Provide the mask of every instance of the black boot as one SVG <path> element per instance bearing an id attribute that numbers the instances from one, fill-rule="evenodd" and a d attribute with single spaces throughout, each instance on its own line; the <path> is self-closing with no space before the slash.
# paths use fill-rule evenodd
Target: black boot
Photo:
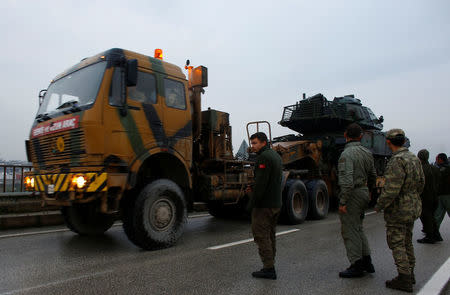
<path id="1" fill-rule="evenodd" d="M 443 240 L 443 239 L 439 231 L 437 231 L 434 236 L 434 240 L 438 242 L 444 241 Z"/>
<path id="2" fill-rule="evenodd" d="M 362 260 L 361 259 L 357 261 L 344 271 L 340 272 L 339 273 L 339 277 L 344 278 L 349 278 L 362 277 L 364 274 L 364 269 Z"/>
<path id="3" fill-rule="evenodd" d="M 274 268 L 273 267 L 271 268 L 264 268 L 259 271 L 256 271 L 252 273 L 252 276 L 256 278 L 260 278 L 276 280 L 277 278 L 276 272 Z"/>
<path id="4" fill-rule="evenodd" d="M 423 237 L 425 238 L 419 239 L 417 241 L 418 243 L 427 244 L 433 244 L 437 241 L 435 239 L 427 236 Z"/>
<path id="5" fill-rule="evenodd" d="M 404 274 L 400 274 L 395 278 L 391 280 L 387 281 L 386 282 L 386 287 L 389 288 L 403 291 L 411 293 L 413 292 L 413 289 L 411 279 L 411 275 Z"/>
<path id="6" fill-rule="evenodd" d="M 375 271 L 374 267 L 372 263 L 371 256 L 369 255 L 365 256 L 363 256 L 362 261 L 363 267 L 366 272 L 370 273 L 374 273 Z"/>

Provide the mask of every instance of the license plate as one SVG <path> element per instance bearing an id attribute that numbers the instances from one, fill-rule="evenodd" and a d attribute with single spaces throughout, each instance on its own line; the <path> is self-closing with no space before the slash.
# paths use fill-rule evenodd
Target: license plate
<path id="1" fill-rule="evenodd" d="M 50 194 L 54 194 L 55 191 L 54 188 L 55 187 L 54 184 L 50 184 L 49 186 L 48 184 L 47 193 Z"/>

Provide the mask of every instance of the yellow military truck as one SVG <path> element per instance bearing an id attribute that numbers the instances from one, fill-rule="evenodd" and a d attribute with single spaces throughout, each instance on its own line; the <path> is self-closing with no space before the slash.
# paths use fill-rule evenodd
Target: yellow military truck
<path id="1" fill-rule="evenodd" d="M 186 67 L 188 80 L 181 68 L 162 60 L 162 51 L 155 49 L 155 56 L 151 57 L 126 50 L 115 48 L 85 59 L 54 78 L 46 90 L 40 92 L 40 105 L 26 144 L 27 157 L 33 164 L 33 171 L 24 179 L 28 190 L 40 193 L 44 204 L 61 206 L 62 214 L 68 227 L 77 234 L 88 235 L 101 234 L 110 228 L 118 215 L 122 217 L 124 230 L 131 242 L 144 249 L 156 249 L 173 245 L 181 235 L 187 218 L 187 211 L 192 208 L 193 202 L 207 202 L 211 215 L 223 215 L 225 205 L 240 205 L 244 207 L 247 200 L 245 189 L 253 180 L 253 163 L 249 161 L 238 161 L 233 157 L 231 138 L 232 134 L 228 114 L 212 109 L 201 111 L 201 95 L 208 84 L 206 66 L 192 67 L 187 61 Z M 287 207 L 295 213 L 294 200 Z"/>

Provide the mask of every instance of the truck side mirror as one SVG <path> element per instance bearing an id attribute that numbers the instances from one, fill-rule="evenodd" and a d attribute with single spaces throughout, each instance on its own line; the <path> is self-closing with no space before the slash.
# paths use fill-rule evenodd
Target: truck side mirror
<path id="1" fill-rule="evenodd" d="M 44 89 L 40 90 L 38 97 L 39 97 L 39 105 L 41 105 L 43 101 L 44 97 L 46 93 L 47 89 Z"/>
<path id="2" fill-rule="evenodd" d="M 188 80 L 189 78 L 188 84 L 189 88 L 197 86 L 206 87 L 208 86 L 208 74 L 207 67 L 201 66 L 197 67 L 189 70 L 189 75 Z"/>
<path id="3" fill-rule="evenodd" d="M 138 65 L 137 59 L 127 60 L 126 73 L 126 85 L 127 87 L 131 87 L 136 86 L 137 82 L 137 63 Z"/>

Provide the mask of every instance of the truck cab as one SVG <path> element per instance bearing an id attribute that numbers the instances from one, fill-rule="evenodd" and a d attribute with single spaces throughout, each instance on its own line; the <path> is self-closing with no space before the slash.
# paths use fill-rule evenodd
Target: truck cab
<path id="1" fill-rule="evenodd" d="M 193 157 L 193 114 L 190 98 L 207 84 L 206 67 L 187 68 L 192 78 L 190 84 L 180 67 L 163 61 L 161 55 L 151 57 L 118 48 L 114 48 L 83 60 L 54 78 L 46 90 L 41 92 L 39 108 L 26 144 L 27 156 L 33 164 L 33 171 L 25 180 L 27 189 L 39 193 L 45 203 L 60 206 L 68 227 L 81 234 L 96 234 L 104 232 L 111 226 L 123 203 L 133 203 L 124 207 L 132 207 L 145 186 L 153 181 L 162 179 L 175 188 L 176 201 L 169 197 L 152 209 L 157 233 L 173 223 L 177 223 L 175 211 L 177 206 L 185 207 L 192 202 L 192 180 L 191 173 Z M 186 217 L 184 208 L 178 223 L 182 224 Z M 127 227 L 134 227 L 132 220 L 126 220 Z"/>

